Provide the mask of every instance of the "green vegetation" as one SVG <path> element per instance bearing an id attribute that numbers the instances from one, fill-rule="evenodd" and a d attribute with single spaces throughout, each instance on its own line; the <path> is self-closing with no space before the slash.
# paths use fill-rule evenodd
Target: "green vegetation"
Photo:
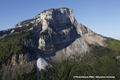
<path id="1" fill-rule="evenodd" d="M 2 63 L 3 62 L 13 54 L 16 54 L 20 52 L 21 50 L 22 52 L 22 47 L 21 40 L 27 37 L 29 33 L 20 33 L 22 34 L 17 34 L 12 36 L 8 36 L 8 37 L 0 40 L 0 63 Z"/>
<path id="2" fill-rule="evenodd" d="M 29 36 L 29 32 L 23 32 L 19 34 L 13 34 L 15 35 L 8 36 L 2 39 L 0 39 L 0 80 L 3 74 L 2 69 L 1 71 L 2 65 L 2 64 L 6 62 L 13 54 L 18 54 L 22 52 L 23 52 L 23 47 L 25 43 L 23 43 L 28 40 Z M 24 42 L 22 42 L 23 40 Z"/>
<path id="3" fill-rule="evenodd" d="M 113 50 L 117 52 L 118 53 L 120 53 L 120 41 L 112 39 L 113 38 L 108 38 L 107 42 L 108 44 L 108 48 Z"/>
<path id="4" fill-rule="evenodd" d="M 73 76 L 106 76 L 104 75 L 109 76 L 115 76 L 115 79 L 108 79 L 107 80 L 120 80 L 120 60 L 115 59 L 115 56 L 120 54 L 119 53 L 120 49 L 118 47 L 120 46 L 120 42 L 118 41 L 113 40 L 109 39 L 108 40 L 108 47 L 104 47 L 96 46 L 92 45 L 93 50 L 81 59 L 73 60 L 75 59 L 69 59 L 62 61 L 64 62 L 58 63 L 52 63 L 53 67 L 48 69 L 44 71 L 40 71 L 39 76 L 39 80 L 74 80 Z M 101 79 L 91 79 L 92 80 L 101 80 Z M 23 79 L 20 80 L 26 80 L 27 78 L 27 77 Z M 81 80 L 87 80 L 85 79 L 78 79 Z M 106 79 L 102 79 L 103 80 L 106 80 Z M 23 77 L 25 76 L 20 76 Z"/>
<path id="5" fill-rule="evenodd" d="M 107 79 L 110 80 L 120 80 L 120 61 L 116 59 L 115 60 L 115 56 L 119 55 L 120 47 L 119 49 L 120 43 L 120 41 L 112 40 L 113 39 L 108 39 L 108 47 L 92 46 L 93 50 L 88 54 L 81 59 L 83 60 L 79 60 L 69 59 L 62 62 L 61 63 L 53 64 L 53 68 L 48 69 L 45 71 L 41 71 L 40 73 L 39 80 L 72 80 L 74 79 L 73 76 L 106 76 L 104 75 L 109 76 L 115 76 L 115 79 Z M 80 79 L 83 80 L 87 80 L 85 79 Z M 96 80 L 98 79 L 93 79 Z M 93 80 L 92 78 L 91 80 Z"/>

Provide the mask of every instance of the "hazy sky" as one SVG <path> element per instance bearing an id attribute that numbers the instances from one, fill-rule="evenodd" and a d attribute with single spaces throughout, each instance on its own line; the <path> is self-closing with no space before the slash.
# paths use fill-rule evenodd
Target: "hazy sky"
<path id="1" fill-rule="evenodd" d="M 15 26 L 18 22 L 28 19 L 32 18 L 44 10 L 51 8 L 56 8 L 65 7 L 72 8 L 74 10 L 74 14 L 76 18 L 78 21 L 79 22 L 83 24 L 97 33 L 101 34 L 105 36 L 114 37 L 112 38 L 120 39 L 120 0 L 0 0 L 0 30 L 11 28 Z"/>

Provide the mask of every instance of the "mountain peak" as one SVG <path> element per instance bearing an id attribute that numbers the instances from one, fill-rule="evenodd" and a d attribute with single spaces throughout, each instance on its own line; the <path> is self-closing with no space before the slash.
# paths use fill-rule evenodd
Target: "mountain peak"
<path id="1" fill-rule="evenodd" d="M 17 24 L 16 27 L 20 27 L 29 26 L 31 24 L 33 24 L 35 27 L 37 25 L 38 27 L 39 23 L 43 23 L 44 27 L 49 26 L 47 24 L 51 23 L 52 22 L 57 22 L 57 24 L 66 23 L 69 21 L 73 23 L 75 20 L 73 12 L 73 10 L 68 8 L 63 7 L 65 8 L 53 8 L 46 10 L 45 10 L 36 16 L 35 17 L 35 18 L 23 21 Z"/>
<path id="2" fill-rule="evenodd" d="M 66 8 L 55 8 L 57 9 L 52 8 L 54 9 L 49 9 L 42 12 L 38 15 L 35 17 L 36 21 L 36 23 L 42 22 L 44 26 L 44 27 L 49 25 L 46 24 L 49 24 L 53 22 L 56 22 L 57 25 L 66 23 L 67 25 L 68 22 L 72 22 L 72 24 L 75 20 L 73 13 L 74 12 L 70 9 Z"/>
<path id="3" fill-rule="evenodd" d="M 63 8 L 53 8 L 42 11 L 40 14 L 46 12 L 53 12 L 58 11 L 56 12 L 60 11 L 62 12 L 67 11 L 64 13 L 69 12 L 73 12 L 73 10 L 69 8 L 65 7 L 61 7 Z"/>

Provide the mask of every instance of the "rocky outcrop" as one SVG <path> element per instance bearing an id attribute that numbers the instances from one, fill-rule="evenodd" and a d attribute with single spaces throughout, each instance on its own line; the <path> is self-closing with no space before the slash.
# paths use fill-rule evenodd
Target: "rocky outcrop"
<path id="1" fill-rule="evenodd" d="M 36 66 L 36 57 L 34 53 L 30 52 L 26 52 L 27 50 L 23 52 L 21 51 L 15 54 L 13 54 L 6 60 L 5 61 L 2 66 L 1 71 L 2 75 L 0 75 L 1 76 L 2 76 L 0 79 L 5 80 L 16 80 L 16 77 L 17 79 L 19 75 L 20 76 L 24 74 L 28 74 L 29 73 L 33 71 L 31 70 L 35 70 Z M 27 43 L 26 45 L 28 45 Z"/>
<path id="2" fill-rule="evenodd" d="M 33 26 L 34 22 L 34 19 L 29 19 L 24 21 L 23 21 L 15 25 L 16 28 L 23 27 L 25 27 L 30 26 L 28 27 Z"/>
<path id="3" fill-rule="evenodd" d="M 31 71 L 35 69 L 35 63 L 36 65 L 35 61 L 31 61 L 31 62 L 26 63 L 28 64 L 15 65 L 11 67 L 12 66 L 6 66 L 2 68 L 2 75 L 1 79 L 4 80 L 17 80 L 15 79 L 19 77 L 18 76 L 25 74 L 27 74 L 31 72 L 33 72 Z"/>
<path id="4" fill-rule="evenodd" d="M 12 57 L 8 59 L 3 66 L 5 67 L 6 66 L 10 66 L 21 65 L 26 64 L 31 61 L 34 61 L 35 60 L 33 56 L 34 55 L 29 54 L 31 53 L 26 53 L 22 54 L 23 53 L 19 54 L 15 54 L 11 56 Z"/>
<path id="5" fill-rule="evenodd" d="M 48 62 L 43 59 L 44 58 L 39 57 L 37 60 L 37 67 L 39 71 L 44 70 L 48 67 L 52 67 L 51 66 Z"/>

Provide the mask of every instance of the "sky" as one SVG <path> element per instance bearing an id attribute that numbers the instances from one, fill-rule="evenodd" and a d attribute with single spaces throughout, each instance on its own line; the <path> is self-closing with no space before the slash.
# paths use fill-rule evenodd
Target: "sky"
<path id="1" fill-rule="evenodd" d="M 11 28 L 15 27 L 16 24 L 27 19 L 33 18 L 38 14 L 47 9 L 54 8 L 59 8 L 63 7 L 72 8 L 74 11 L 75 18 L 78 19 L 76 20 L 89 28 L 95 32 L 104 36 L 115 38 L 120 40 L 120 0 L 0 0 L 0 30 L 8 29 Z"/>

